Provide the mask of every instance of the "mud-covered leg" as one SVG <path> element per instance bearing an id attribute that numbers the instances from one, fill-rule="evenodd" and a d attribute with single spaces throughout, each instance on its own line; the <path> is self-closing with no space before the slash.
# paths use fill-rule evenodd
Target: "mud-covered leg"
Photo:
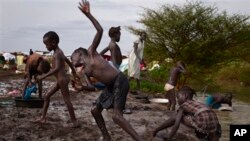
<path id="1" fill-rule="evenodd" d="M 77 121 L 76 118 L 73 106 L 71 102 L 70 96 L 69 93 L 68 85 L 66 83 L 65 85 L 61 84 L 60 83 L 61 87 L 60 85 L 61 92 L 63 96 L 63 98 L 69 112 L 71 120 L 73 124 L 72 128 L 73 127 L 77 127 L 79 126 Z"/>
<path id="2" fill-rule="evenodd" d="M 101 113 L 102 113 L 103 110 L 104 109 L 99 106 L 97 106 L 95 107 L 92 109 L 91 108 L 91 112 L 97 124 L 100 129 L 103 136 L 103 141 L 110 141 L 111 139 L 111 138 L 108 132 L 106 127 L 105 122 Z"/>
<path id="3" fill-rule="evenodd" d="M 171 110 L 170 109 L 172 102 L 170 98 L 170 93 L 171 95 L 170 91 L 167 91 L 165 95 L 165 98 L 169 100 L 168 104 L 167 105 L 167 110 Z"/>
<path id="4" fill-rule="evenodd" d="M 50 102 L 50 98 L 54 93 L 55 95 L 55 93 L 59 88 L 58 84 L 55 84 L 49 91 L 45 96 L 44 101 L 43 110 L 41 118 L 40 118 L 34 122 L 45 123 L 46 121 L 46 116 L 47 112 Z"/>
<path id="5" fill-rule="evenodd" d="M 169 91 L 169 98 L 171 106 L 170 104 L 171 107 L 170 108 L 171 111 L 175 111 L 176 100 L 175 91 L 176 90 L 172 89 L 170 90 Z"/>

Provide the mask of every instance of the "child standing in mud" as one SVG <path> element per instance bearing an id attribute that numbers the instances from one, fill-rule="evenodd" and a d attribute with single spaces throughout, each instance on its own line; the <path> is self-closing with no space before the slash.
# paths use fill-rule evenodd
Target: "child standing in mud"
<path id="1" fill-rule="evenodd" d="M 180 74 L 183 73 L 187 72 L 186 71 L 185 65 L 182 61 L 178 61 L 174 67 L 170 69 L 170 75 L 168 80 L 164 87 L 164 90 L 167 92 L 166 97 L 169 99 L 168 110 L 174 111 L 175 109 L 176 103 L 175 88 L 180 78 Z"/>
<path id="2" fill-rule="evenodd" d="M 178 110 L 176 115 L 171 117 L 165 122 L 154 130 L 153 131 L 152 136 L 155 137 L 158 131 L 162 130 L 166 128 L 172 127 L 167 139 L 171 139 L 176 133 L 180 125 L 180 123 L 182 123 L 191 128 L 195 129 L 196 135 L 198 138 L 207 140 L 212 141 L 218 141 L 221 136 L 221 127 L 219 123 L 218 119 L 214 111 L 212 110 L 204 104 L 193 100 L 192 99 L 195 92 L 194 90 L 187 86 L 183 86 L 177 94 L 178 102 L 180 106 Z"/>
<path id="3" fill-rule="evenodd" d="M 22 96 L 23 98 L 28 95 L 29 95 L 32 93 L 31 92 L 27 92 L 27 86 L 36 85 L 32 83 L 32 79 L 33 75 L 35 80 L 36 80 L 38 75 L 45 74 L 43 73 L 48 73 L 50 69 L 50 63 L 46 60 L 39 54 L 35 53 L 31 53 L 26 60 L 25 58 L 25 64 L 26 62 L 25 69 L 25 76 L 24 76 L 26 80 L 23 87 Z M 42 81 L 36 81 L 38 82 L 38 86 L 39 98 L 42 98 Z M 31 93 L 30 94 L 29 94 L 27 93 Z"/>
<path id="4" fill-rule="evenodd" d="M 75 70 L 69 59 L 66 58 L 62 50 L 58 47 L 59 41 L 59 37 L 56 32 L 52 31 L 48 31 L 43 37 L 43 42 L 45 45 L 48 51 L 54 51 L 52 62 L 52 68 L 48 73 L 37 78 L 37 81 L 41 81 L 49 76 L 54 75 L 56 79 L 56 83 L 52 87 L 45 96 L 42 116 L 40 119 L 36 120 L 36 122 L 45 123 L 46 121 L 46 116 L 50 101 L 50 97 L 53 95 L 60 89 L 64 100 L 69 112 L 71 120 L 73 123 L 73 127 L 74 127 L 78 126 L 74 111 L 73 106 L 70 99 L 69 90 L 68 85 L 70 80 L 68 75 L 66 74 L 65 67 L 65 62 L 69 65 L 75 78 L 77 77 Z"/>
<path id="5" fill-rule="evenodd" d="M 106 48 L 102 50 L 100 54 L 103 55 L 109 50 L 110 50 L 111 54 L 111 59 L 112 65 L 118 69 L 119 69 L 120 66 L 122 62 L 122 55 L 120 49 L 120 47 L 116 44 L 118 43 L 115 43 L 120 41 L 121 32 L 120 31 L 120 26 L 116 27 L 111 27 L 109 30 L 109 36 L 111 39 L 110 43 L 109 44 L 107 48 L 106 46 Z"/>
<path id="6" fill-rule="evenodd" d="M 81 68 L 88 77 L 93 77 L 106 86 L 106 87 L 102 92 L 100 96 L 97 100 L 95 107 L 91 111 L 92 114 L 103 136 L 102 140 L 106 141 L 110 141 L 111 137 L 106 127 L 102 114 L 103 109 L 114 108 L 114 112 L 112 117 L 114 122 L 118 125 L 129 134 L 131 135 L 134 140 L 140 141 L 142 140 L 126 119 L 123 116 L 123 110 L 125 106 L 127 96 L 129 88 L 129 84 L 127 78 L 124 74 L 114 67 L 109 64 L 96 50 L 101 40 L 103 32 L 103 29 L 99 23 L 92 15 L 90 11 L 89 1 L 82 1 L 79 6 L 79 8 L 86 17 L 91 21 L 95 28 L 96 28 L 97 32 L 92 43 L 88 49 L 80 48 L 76 49 L 72 54 L 71 59 L 75 67 Z M 79 70 L 81 69 L 76 69 Z"/>

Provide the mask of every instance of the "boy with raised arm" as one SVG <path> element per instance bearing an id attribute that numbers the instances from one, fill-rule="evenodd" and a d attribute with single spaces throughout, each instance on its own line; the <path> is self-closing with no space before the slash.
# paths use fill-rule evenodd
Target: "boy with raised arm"
<path id="1" fill-rule="evenodd" d="M 95 28 L 96 28 L 97 32 L 92 43 L 88 49 L 80 48 L 76 49 L 73 53 L 71 57 L 74 66 L 81 68 L 88 77 L 92 77 L 96 78 L 99 82 L 103 83 L 106 87 L 103 91 L 100 96 L 97 100 L 95 107 L 91 111 L 91 112 L 97 124 L 100 129 L 103 136 L 103 141 L 110 141 L 111 139 L 110 135 L 105 125 L 105 122 L 103 118 L 102 113 L 103 109 L 114 108 L 114 113 L 112 117 L 114 122 L 120 126 L 125 131 L 132 136 L 132 138 L 138 141 L 141 140 L 140 136 L 136 132 L 129 123 L 123 116 L 123 110 L 126 102 L 126 98 L 128 93 L 129 87 L 128 81 L 125 75 L 117 69 L 109 64 L 96 50 L 102 38 L 103 30 L 101 26 L 98 21 L 94 18 L 90 12 L 89 1 L 82 1 L 79 6 L 79 8 L 86 17 L 91 21 Z"/>

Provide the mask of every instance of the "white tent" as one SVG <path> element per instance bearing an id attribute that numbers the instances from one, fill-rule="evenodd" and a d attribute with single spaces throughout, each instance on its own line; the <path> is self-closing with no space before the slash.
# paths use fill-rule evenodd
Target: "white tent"
<path id="1" fill-rule="evenodd" d="M 9 53 L 4 53 L 3 55 L 6 61 L 7 60 L 11 60 L 15 59 L 15 56 Z"/>

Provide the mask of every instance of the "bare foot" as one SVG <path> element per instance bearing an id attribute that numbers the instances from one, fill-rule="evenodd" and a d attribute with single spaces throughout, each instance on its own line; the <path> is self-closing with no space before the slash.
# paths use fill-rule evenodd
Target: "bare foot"
<path id="1" fill-rule="evenodd" d="M 72 128 L 80 128 L 81 127 L 78 121 L 73 121 L 71 125 L 69 126 Z"/>
<path id="2" fill-rule="evenodd" d="M 99 141 L 111 141 L 111 137 L 110 136 L 104 137 L 105 136 L 101 137 L 100 136 Z"/>
<path id="3" fill-rule="evenodd" d="M 128 109 L 124 109 L 123 111 L 123 114 L 131 114 L 132 112 L 132 110 L 127 108 Z"/>
<path id="4" fill-rule="evenodd" d="M 40 118 L 35 120 L 34 123 L 38 123 L 43 124 L 47 122 L 47 119 L 42 117 Z"/>

